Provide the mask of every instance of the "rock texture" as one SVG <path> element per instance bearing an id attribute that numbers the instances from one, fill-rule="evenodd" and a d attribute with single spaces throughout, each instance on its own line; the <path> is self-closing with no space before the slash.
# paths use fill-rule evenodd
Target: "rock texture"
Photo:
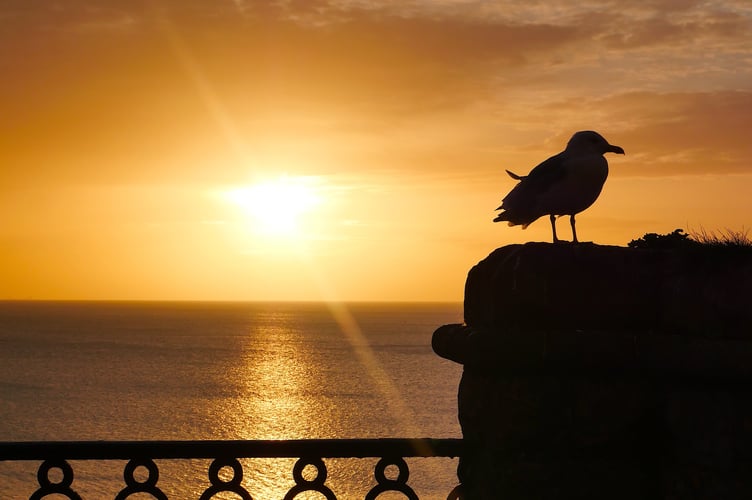
<path id="1" fill-rule="evenodd" d="M 749 253 L 704 253 L 643 250 L 587 244 L 569 245 L 532 243 L 499 248 L 471 270 L 465 287 L 465 325 L 447 325 L 434 332 L 433 347 L 439 355 L 465 365 L 458 398 L 459 420 L 469 452 L 462 458 L 458 472 L 469 499 L 646 498 L 752 498 L 752 396 L 748 390 L 752 381 L 752 261 Z"/>

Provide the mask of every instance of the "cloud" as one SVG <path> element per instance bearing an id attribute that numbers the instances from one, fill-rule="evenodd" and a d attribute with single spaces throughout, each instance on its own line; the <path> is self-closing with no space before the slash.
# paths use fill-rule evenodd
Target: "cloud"
<path id="1" fill-rule="evenodd" d="M 652 94 L 638 93 L 615 96 L 602 104 L 613 113 L 631 117 L 632 121 L 628 128 L 620 133 L 624 142 L 645 146 L 645 152 L 637 150 L 641 163 L 635 166 L 640 173 L 650 175 L 746 173 L 752 172 L 752 145 L 748 140 L 749 118 L 752 114 L 752 91 L 721 91 L 717 92 L 685 92 Z"/>
<path id="2" fill-rule="evenodd" d="M 739 47 L 740 37 L 752 27 L 752 20 L 749 15 L 739 12 L 707 9 L 692 11 L 656 11 L 645 17 L 625 18 L 623 14 L 617 16 L 618 22 L 604 22 L 608 16 L 601 14 L 591 14 L 583 15 L 583 21 L 596 22 L 607 28 L 596 35 L 596 39 L 604 44 L 607 48 L 629 50 L 641 48 L 662 46 L 691 47 L 714 45 L 718 48 L 727 47 L 730 41 L 732 46 Z"/>
<path id="3" fill-rule="evenodd" d="M 682 92 L 643 92 L 622 93 L 585 102 L 584 107 L 596 109 L 596 114 L 583 108 L 583 101 L 576 99 L 546 103 L 535 115 L 540 119 L 530 126 L 556 131 L 547 137 L 546 144 L 552 147 L 565 144 L 572 132 L 584 128 L 594 128 L 602 132 L 610 141 L 623 147 L 628 154 L 618 162 L 622 165 L 615 175 L 672 176 L 752 172 L 752 146 L 747 139 L 749 118 L 752 114 L 752 91 Z"/>
<path id="4" fill-rule="evenodd" d="M 449 169 L 468 161 L 480 172 L 497 164 L 499 155 L 516 160 L 543 148 L 559 149 L 574 130 L 594 127 L 625 147 L 636 172 L 745 171 L 750 152 L 743 137 L 745 113 L 750 111 L 749 93 L 752 53 L 748 45 L 752 9 L 745 0 L 717 3 L 671 0 L 635 2 L 457 1 L 280 0 L 268 2 L 164 0 L 142 3 L 114 0 L 105 8 L 92 0 L 71 0 L 50 8 L 22 0 L 9 0 L 0 7 L 0 67 L 10 77 L 0 83 L 0 104 L 8 112 L 0 142 L 3 159 L 33 171 L 55 162 L 57 172 L 97 163 L 100 175 L 127 175 L 123 165 L 136 162 L 153 166 L 228 155 L 227 129 L 255 155 L 267 157 L 311 157 L 323 150 L 332 163 L 384 168 Z M 658 162 L 658 169 L 640 166 Z"/>

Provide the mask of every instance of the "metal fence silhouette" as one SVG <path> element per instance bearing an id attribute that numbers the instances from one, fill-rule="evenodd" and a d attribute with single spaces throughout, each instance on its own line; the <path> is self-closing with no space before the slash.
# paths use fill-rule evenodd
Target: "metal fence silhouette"
<path id="1" fill-rule="evenodd" d="M 207 473 L 210 484 L 197 500 L 207 500 L 222 492 L 231 492 L 246 500 L 252 500 L 250 492 L 242 485 L 243 469 L 239 458 L 297 458 L 291 474 L 295 483 L 286 493 L 283 500 L 292 500 L 305 491 L 318 492 L 328 500 L 338 498 L 327 484 L 327 469 L 323 458 L 378 458 L 373 473 L 376 484 L 366 493 L 365 500 L 371 500 L 388 491 L 399 492 L 409 499 L 417 500 L 418 496 L 409 484 L 409 469 L 405 457 L 459 457 L 463 450 L 462 439 L 333 439 L 277 440 L 199 441 L 90 441 L 68 442 L 0 442 L 0 461 L 42 461 L 37 472 L 38 487 L 29 500 L 43 499 L 49 495 L 60 495 L 72 500 L 83 500 L 74 487 L 74 470 L 69 460 L 108 460 L 127 461 L 123 470 L 124 485 L 114 500 L 125 500 L 138 493 L 147 494 L 158 500 L 169 500 L 158 484 L 160 471 L 154 459 L 211 459 Z M 447 495 L 448 500 L 462 500 L 461 486 L 457 485 Z"/>

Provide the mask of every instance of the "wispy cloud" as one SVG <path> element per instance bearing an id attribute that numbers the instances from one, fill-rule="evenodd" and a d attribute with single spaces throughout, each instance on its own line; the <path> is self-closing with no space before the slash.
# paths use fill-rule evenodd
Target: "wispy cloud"
<path id="1" fill-rule="evenodd" d="M 250 157 L 320 154 L 333 165 L 410 169 L 450 170 L 469 159 L 481 173 L 502 159 L 513 161 L 545 145 L 558 148 L 572 131 L 584 127 L 620 134 L 626 148 L 662 158 L 660 172 L 744 171 L 749 168 L 745 116 L 749 116 L 752 57 L 748 33 L 752 32 L 752 5 L 743 0 L 719 2 L 661 0 L 654 2 L 448 1 L 283 0 L 250 2 L 244 1 L 154 0 L 149 7 L 124 0 L 114 0 L 105 6 L 92 0 L 73 0 L 42 8 L 42 3 L 10 0 L 0 7 L 0 52 L 4 73 L 13 76 L 0 83 L 0 99 L 13 123 L 0 138 L 1 154 L 33 171 L 50 158 L 59 158 L 58 173 L 70 165 L 91 164 L 90 158 L 123 158 L 151 165 L 167 164 L 166 158 L 208 158 L 227 147 L 227 126 L 219 127 L 194 82 L 211 89 L 212 102 L 221 103 L 223 123 L 232 123 L 233 144 L 244 144 Z M 108 173 L 134 174 L 117 165 Z M 674 152 L 691 150 L 696 154 L 680 158 Z M 169 22 L 171 37 L 164 37 L 164 22 Z M 174 51 L 174 39 L 181 40 L 179 55 Z M 191 75 L 186 75 L 184 60 L 190 60 Z M 98 160 L 105 171 L 113 161 Z"/>

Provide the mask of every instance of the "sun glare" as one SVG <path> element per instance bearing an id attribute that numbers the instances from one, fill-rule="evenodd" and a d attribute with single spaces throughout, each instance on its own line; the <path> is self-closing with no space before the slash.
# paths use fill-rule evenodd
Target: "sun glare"
<path id="1" fill-rule="evenodd" d="M 253 224 L 254 229 L 265 234 L 283 236 L 296 236 L 301 233 L 303 218 L 321 201 L 314 186 L 309 178 L 301 177 L 283 177 L 275 180 L 264 181 L 248 186 L 236 188 L 226 192 L 226 198 L 241 208 L 249 218 Z"/>

